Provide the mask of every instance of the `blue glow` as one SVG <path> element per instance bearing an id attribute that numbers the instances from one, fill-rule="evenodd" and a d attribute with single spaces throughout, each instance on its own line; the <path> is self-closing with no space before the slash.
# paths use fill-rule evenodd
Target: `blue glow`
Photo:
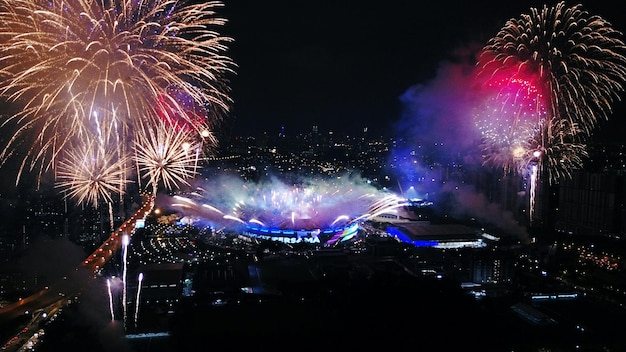
<path id="1" fill-rule="evenodd" d="M 416 240 L 412 242 L 413 245 L 417 247 L 433 247 L 438 245 L 440 243 L 437 241 L 430 241 Z"/>
<path id="2" fill-rule="evenodd" d="M 410 238 L 401 231 L 396 228 L 390 227 L 389 226 L 386 230 L 387 234 L 398 239 L 403 242 L 408 243 L 414 242 L 410 239 Z"/>
<path id="3" fill-rule="evenodd" d="M 398 229 L 392 227 L 388 227 L 386 231 L 389 235 L 405 243 L 411 244 L 416 247 L 432 247 L 436 246 L 440 243 L 435 240 L 413 240 L 408 236 Z"/>

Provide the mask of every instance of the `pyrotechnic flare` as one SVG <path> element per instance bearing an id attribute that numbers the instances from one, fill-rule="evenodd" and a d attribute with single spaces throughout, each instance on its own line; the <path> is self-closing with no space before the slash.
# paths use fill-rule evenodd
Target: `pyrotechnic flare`
<path id="1" fill-rule="evenodd" d="M 77 107 L 89 111 L 105 110 L 117 112 L 117 132 L 122 143 L 127 143 L 162 119 L 199 135 L 211 130 L 229 108 L 231 102 L 227 78 L 236 65 L 225 54 L 232 39 L 218 34 L 217 30 L 227 21 L 216 16 L 216 9 L 224 5 L 217 1 L 185 3 L 181 1 L 160 0 L 114 1 L 76 0 L 0 0 L 0 96 L 20 106 L 17 113 L 4 118 L 0 124 L 14 135 L 0 151 L 0 165 L 4 163 L 26 139 L 30 145 L 22 160 L 21 170 L 39 168 L 39 173 L 55 167 L 57 157 L 76 139 L 84 138 L 78 132 L 86 115 L 74 113 Z"/>

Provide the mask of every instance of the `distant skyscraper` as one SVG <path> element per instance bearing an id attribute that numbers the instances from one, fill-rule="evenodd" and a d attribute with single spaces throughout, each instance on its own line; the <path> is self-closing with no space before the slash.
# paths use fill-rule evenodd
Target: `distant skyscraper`
<path id="1" fill-rule="evenodd" d="M 556 228 L 560 231 L 580 235 L 616 235 L 625 232 L 624 221 L 625 213 L 623 205 L 625 199 L 626 185 L 626 180 L 623 175 L 619 175 L 615 173 L 596 173 L 580 171 L 575 173 L 571 179 L 565 179 L 560 182 L 559 195 L 559 204 Z"/>
<path id="2" fill-rule="evenodd" d="M 510 254 L 489 252 L 481 252 L 481 254 L 476 254 L 474 257 L 470 266 L 470 270 L 471 280 L 476 283 L 485 284 L 497 284 L 508 283 L 512 281 L 514 273 L 513 267 L 514 261 L 510 256 Z"/>

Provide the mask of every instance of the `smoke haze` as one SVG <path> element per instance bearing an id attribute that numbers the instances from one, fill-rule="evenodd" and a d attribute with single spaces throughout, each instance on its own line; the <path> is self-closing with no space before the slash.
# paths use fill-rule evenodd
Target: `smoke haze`
<path id="1" fill-rule="evenodd" d="M 474 185 L 481 174 L 500 171 L 489 170 L 482 166 L 481 152 L 479 148 L 480 134 L 474 124 L 473 116 L 481 100 L 480 93 L 474 83 L 475 50 L 458 51 L 453 61 L 444 62 L 440 65 L 436 76 L 429 82 L 409 87 L 400 98 L 404 109 L 394 128 L 396 138 L 399 142 L 395 149 L 391 151 L 389 163 L 395 166 L 393 171 L 404 189 L 413 186 L 418 194 L 434 202 L 435 208 L 459 219 L 471 218 L 498 228 L 504 232 L 523 239 L 527 238 L 526 229 L 515 219 L 514 214 L 486 196 Z"/>

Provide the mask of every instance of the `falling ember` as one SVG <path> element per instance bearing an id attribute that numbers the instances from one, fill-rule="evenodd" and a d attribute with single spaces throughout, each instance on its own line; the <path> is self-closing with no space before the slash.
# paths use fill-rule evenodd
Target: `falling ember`
<path id="1" fill-rule="evenodd" d="M 109 222 L 110 230 L 113 231 L 114 231 L 114 223 L 113 210 L 112 205 L 109 201 L 108 205 L 109 217 Z"/>

